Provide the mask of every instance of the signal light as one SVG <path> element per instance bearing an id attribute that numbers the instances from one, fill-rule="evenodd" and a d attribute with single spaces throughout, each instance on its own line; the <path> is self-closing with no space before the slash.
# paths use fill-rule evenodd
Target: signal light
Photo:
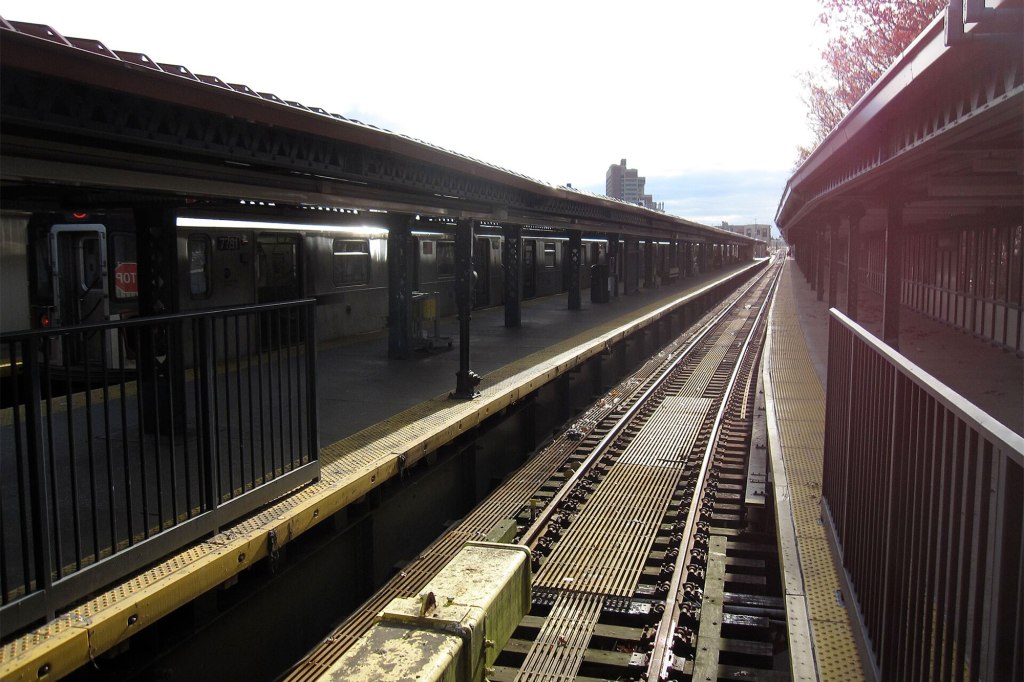
<path id="1" fill-rule="evenodd" d="M 43 312 L 40 316 L 39 321 L 40 327 L 46 328 L 50 327 L 50 319 L 47 312 Z"/>
<path id="2" fill-rule="evenodd" d="M 80 212 L 76 212 L 72 213 L 73 218 L 77 220 L 84 220 L 88 218 L 88 213 Z"/>

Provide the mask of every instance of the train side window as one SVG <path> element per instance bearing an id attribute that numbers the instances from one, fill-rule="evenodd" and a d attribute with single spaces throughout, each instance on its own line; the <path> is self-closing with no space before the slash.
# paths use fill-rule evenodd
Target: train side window
<path id="1" fill-rule="evenodd" d="M 436 269 L 438 277 L 453 277 L 455 273 L 455 245 L 454 241 L 437 241 L 436 265 Z"/>
<path id="2" fill-rule="evenodd" d="M 98 237 L 89 236 L 81 238 L 80 243 L 80 285 L 83 292 L 97 289 L 102 287 L 102 260 L 100 252 L 100 241 Z"/>
<path id="3" fill-rule="evenodd" d="M 189 236 L 187 245 L 189 269 L 189 282 L 190 294 L 193 299 L 206 298 L 210 296 L 210 262 L 211 240 L 206 234 Z"/>
<path id="4" fill-rule="evenodd" d="M 333 243 L 333 281 L 336 286 L 366 284 L 369 280 L 369 267 L 370 261 L 368 240 L 353 240 L 335 239 Z"/>
<path id="5" fill-rule="evenodd" d="M 554 268 L 556 264 L 556 248 L 554 242 L 544 242 L 544 268 Z"/>

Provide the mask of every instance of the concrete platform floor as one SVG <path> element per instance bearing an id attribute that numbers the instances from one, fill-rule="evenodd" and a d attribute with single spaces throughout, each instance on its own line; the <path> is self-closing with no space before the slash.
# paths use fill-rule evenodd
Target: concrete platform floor
<path id="1" fill-rule="evenodd" d="M 331 345 L 321 345 L 318 355 L 318 400 L 321 446 L 326 446 L 420 403 L 454 389 L 459 363 L 458 319 L 451 317 L 440 320 L 440 335 L 452 337 L 452 347 L 418 352 L 408 360 L 388 360 L 387 355 L 386 333 L 373 334 Z M 596 304 L 589 301 L 589 289 L 583 291 L 582 311 L 569 311 L 566 293 L 525 301 L 522 305 L 522 326 L 514 329 L 504 328 L 504 310 L 502 306 L 474 311 L 471 318 L 470 368 L 481 376 L 538 351 L 620 318 L 634 318 L 637 311 L 657 303 L 662 303 L 748 266 L 741 264 L 647 290 L 643 289 L 636 295 L 612 297 L 609 303 Z"/>
<path id="2" fill-rule="evenodd" d="M 904 307 L 900 316 L 900 353 L 1016 433 L 1024 435 L 1024 361 L 1012 352 L 998 348 L 979 338 Z M 785 266 L 794 269 L 790 280 L 798 313 L 812 360 L 823 387 L 827 386 L 828 306 L 827 301 L 819 301 L 794 260 L 790 259 Z M 881 296 L 864 288 L 861 293 L 860 318 L 858 322 L 873 334 L 881 335 Z M 844 308 L 841 295 L 839 309 Z"/>

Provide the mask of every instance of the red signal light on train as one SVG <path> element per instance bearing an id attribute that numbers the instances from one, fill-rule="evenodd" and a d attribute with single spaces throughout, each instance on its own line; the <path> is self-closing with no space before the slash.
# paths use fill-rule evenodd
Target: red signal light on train
<path id="1" fill-rule="evenodd" d="M 47 313 L 43 312 L 40 316 L 39 321 L 40 327 L 44 328 L 48 328 L 50 325 L 50 319 Z"/>

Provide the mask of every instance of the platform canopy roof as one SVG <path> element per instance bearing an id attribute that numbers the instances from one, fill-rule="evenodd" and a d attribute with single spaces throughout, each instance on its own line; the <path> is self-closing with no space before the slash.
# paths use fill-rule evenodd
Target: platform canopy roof
<path id="1" fill-rule="evenodd" d="M 0 63 L 2 186 L 6 206 L 70 202 L 133 205 L 141 201 L 185 201 L 191 205 L 246 200 L 296 206 L 380 210 L 659 238 L 751 244 L 758 240 L 617 200 L 541 181 L 407 136 L 211 76 L 196 74 L 183 65 L 157 63 L 144 54 L 114 50 L 96 40 L 65 37 L 47 25 L 0 20 Z"/>
<path id="2" fill-rule="evenodd" d="M 903 206 L 902 222 L 907 228 L 952 226 L 966 223 L 1021 224 L 1024 195 L 1024 3 L 1020 0 L 990 0 L 990 6 L 971 0 L 957 0 L 915 40 L 788 180 L 775 220 L 788 241 L 854 213 L 863 213 L 861 231 L 884 229 L 889 205 Z"/>

